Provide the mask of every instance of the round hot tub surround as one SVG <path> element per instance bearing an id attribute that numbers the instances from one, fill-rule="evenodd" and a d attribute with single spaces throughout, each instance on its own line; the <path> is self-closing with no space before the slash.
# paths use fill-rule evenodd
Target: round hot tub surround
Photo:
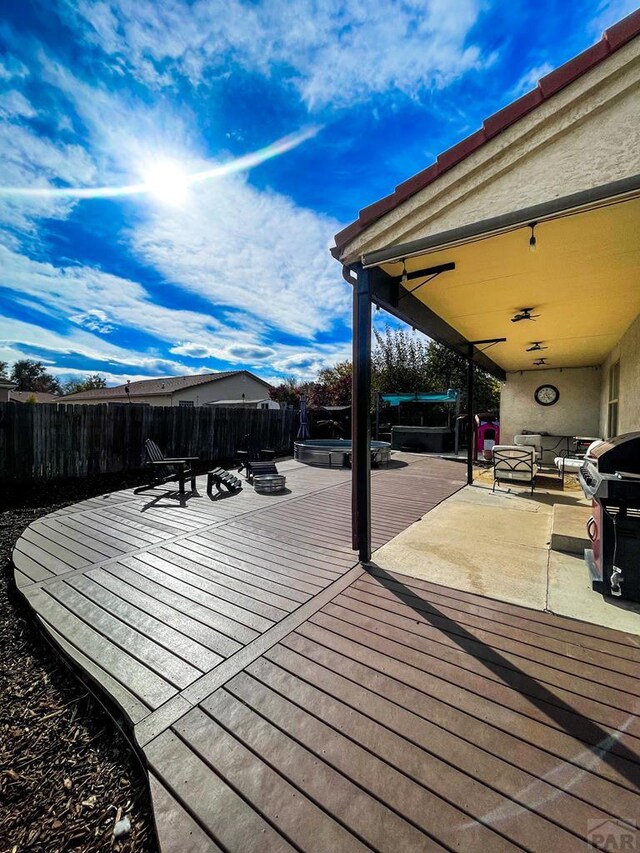
<path id="1" fill-rule="evenodd" d="M 294 442 L 294 459 L 309 465 L 328 467 L 350 467 L 351 463 L 352 444 L 351 440 L 329 439 L 307 439 Z M 387 464 L 390 458 L 391 448 L 390 443 L 372 440 L 370 444 L 371 452 L 371 460 L 373 465 Z"/>

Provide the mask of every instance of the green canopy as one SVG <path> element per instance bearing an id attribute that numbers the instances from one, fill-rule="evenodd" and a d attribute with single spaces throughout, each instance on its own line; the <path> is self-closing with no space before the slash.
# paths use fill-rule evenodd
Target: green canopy
<path id="1" fill-rule="evenodd" d="M 379 399 L 393 406 L 398 406 L 402 403 L 411 402 L 438 403 L 457 403 L 459 392 L 450 388 L 446 393 L 425 393 L 421 392 L 409 393 L 400 393 L 382 394 Z"/>

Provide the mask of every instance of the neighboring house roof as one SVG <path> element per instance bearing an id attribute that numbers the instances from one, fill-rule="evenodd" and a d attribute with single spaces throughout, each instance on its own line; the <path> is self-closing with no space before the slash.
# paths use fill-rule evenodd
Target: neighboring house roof
<path id="1" fill-rule="evenodd" d="M 29 391 L 9 391 L 9 401 L 14 402 L 33 402 L 34 398 L 36 403 L 50 403 L 60 401 L 60 396 L 49 392 Z"/>
<path id="2" fill-rule="evenodd" d="M 125 392 L 126 384 L 110 387 L 77 392 L 64 397 L 64 401 L 74 401 L 99 399 L 107 401 L 110 399 L 126 397 L 134 398 L 158 395 L 162 396 L 171 394 L 189 388 L 206 384 L 242 374 L 246 375 L 268 388 L 272 387 L 262 379 L 245 370 L 237 370 L 213 373 L 156 378 L 132 382 L 128 385 L 129 393 Z"/>
<path id="3" fill-rule="evenodd" d="M 373 223 L 425 188 L 482 146 L 587 72 L 640 34 L 640 10 L 637 10 L 605 31 L 600 41 L 539 80 L 537 87 L 484 120 L 482 128 L 439 155 L 435 163 L 397 186 L 392 194 L 362 209 L 357 220 L 335 235 L 335 247 L 331 250 L 334 257 L 339 258 L 347 244 L 362 233 Z"/>

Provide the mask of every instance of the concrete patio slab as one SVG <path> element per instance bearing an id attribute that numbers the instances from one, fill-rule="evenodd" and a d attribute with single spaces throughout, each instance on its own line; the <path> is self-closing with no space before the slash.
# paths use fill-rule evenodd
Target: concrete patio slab
<path id="1" fill-rule="evenodd" d="M 470 592 L 498 597 L 502 600 L 539 609 L 546 607 L 548 546 L 550 535 L 551 507 L 513 493 L 492 493 L 490 489 L 474 486 L 465 488 L 386 544 L 376 554 L 376 563 L 385 570 L 399 572 Z"/>
<path id="2" fill-rule="evenodd" d="M 580 505 L 572 506 L 557 504 L 553 509 L 551 544 L 551 550 L 582 556 L 585 548 L 590 547 L 589 540 L 586 531 L 586 524 L 591 512 L 590 507 Z"/>
<path id="3" fill-rule="evenodd" d="M 638 643 L 640 647 L 640 604 L 618 600 L 610 597 L 606 597 L 592 590 L 589 576 L 585 568 L 583 558 L 572 554 L 552 552 L 550 552 L 549 560 L 548 609 L 554 613 L 638 635 Z"/>
<path id="4" fill-rule="evenodd" d="M 492 491 L 484 471 L 472 487 L 466 487 L 442 503 L 423 518 L 406 529 L 376 552 L 375 561 L 383 570 L 397 572 L 467 592 L 494 597 L 502 601 L 560 614 L 591 623 L 640 635 L 640 606 L 605 598 L 593 589 L 581 554 L 561 553 L 551 550 L 552 545 L 580 551 L 584 544 L 584 524 L 591 510 L 588 502 L 574 486 L 560 490 L 553 482 L 549 488 L 538 488 L 533 496 L 521 489 Z"/>

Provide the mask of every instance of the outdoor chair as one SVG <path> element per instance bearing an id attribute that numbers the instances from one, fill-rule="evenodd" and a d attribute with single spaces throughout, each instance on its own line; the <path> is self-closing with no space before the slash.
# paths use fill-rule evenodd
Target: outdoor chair
<path id="1" fill-rule="evenodd" d="M 589 456 L 591 450 L 601 443 L 601 439 L 596 439 L 582 452 L 575 447 L 573 451 L 566 453 L 562 453 L 554 459 L 554 463 L 561 477 L 562 488 L 564 489 L 565 479 L 566 473 L 570 474 L 577 475 L 584 463 L 585 457 Z"/>
<path id="2" fill-rule="evenodd" d="M 179 485 L 179 492 L 182 496 L 185 492 L 185 481 L 188 477 L 191 482 L 191 491 L 196 492 L 196 475 L 189 463 L 199 458 L 196 457 L 166 458 L 154 440 L 148 439 L 145 442 L 145 450 L 147 459 L 146 464 L 151 467 L 154 473 L 154 479 L 150 485 L 144 488 L 150 488 L 170 482 L 177 481 Z"/>
<path id="3" fill-rule="evenodd" d="M 244 470 L 248 481 L 252 483 L 253 477 L 257 474 L 278 474 L 274 461 L 275 451 L 271 450 L 262 449 L 256 440 L 247 434 L 243 439 L 242 444 L 242 449 L 239 449 L 236 454 L 239 461 L 239 473 Z"/>
<path id="4" fill-rule="evenodd" d="M 495 491 L 496 483 L 517 483 L 531 486 L 531 494 L 533 494 L 538 466 L 535 456 L 536 451 L 534 446 L 506 445 L 494 445 L 493 450 L 493 474 L 494 478 L 492 491 Z"/>
<path id="5" fill-rule="evenodd" d="M 519 434 L 514 436 L 514 446 L 535 447 L 536 461 L 541 464 L 543 453 L 542 444 L 542 436 L 539 434 Z"/>

